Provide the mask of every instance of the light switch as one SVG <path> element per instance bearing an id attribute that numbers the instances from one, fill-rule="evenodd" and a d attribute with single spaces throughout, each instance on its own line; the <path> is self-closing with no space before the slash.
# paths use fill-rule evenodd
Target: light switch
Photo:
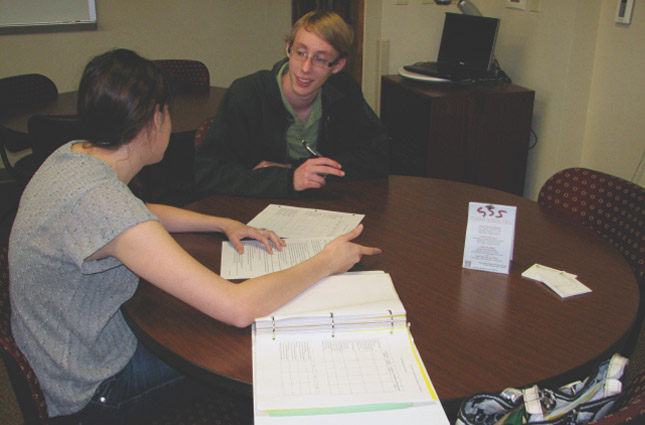
<path id="1" fill-rule="evenodd" d="M 634 2 L 633 0 L 618 0 L 618 3 L 615 20 L 618 23 L 629 25 L 631 23 L 631 19 Z"/>

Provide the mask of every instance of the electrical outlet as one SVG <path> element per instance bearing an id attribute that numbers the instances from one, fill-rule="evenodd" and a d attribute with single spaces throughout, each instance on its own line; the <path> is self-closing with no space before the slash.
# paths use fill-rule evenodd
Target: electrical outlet
<path id="1" fill-rule="evenodd" d="M 526 10 L 526 6 L 527 0 L 506 0 L 506 7 L 509 8 L 514 8 L 522 10 Z"/>

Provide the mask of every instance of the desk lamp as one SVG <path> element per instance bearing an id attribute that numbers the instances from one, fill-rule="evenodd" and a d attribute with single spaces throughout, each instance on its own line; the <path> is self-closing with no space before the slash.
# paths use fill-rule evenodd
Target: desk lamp
<path id="1" fill-rule="evenodd" d="M 457 6 L 465 16 L 466 15 L 482 16 L 482 14 L 476 6 L 469 0 L 457 0 Z M 435 3 L 442 6 L 446 6 L 452 3 L 452 0 L 434 0 Z"/>
<path id="2" fill-rule="evenodd" d="M 467 15 L 482 16 L 482 15 L 479 9 L 469 0 L 459 0 L 457 3 L 458 8 L 462 11 L 461 12 Z"/>
<path id="3" fill-rule="evenodd" d="M 467 15 L 482 16 L 480 10 L 469 0 L 457 0 L 457 5 L 461 12 Z M 452 3 L 452 0 L 435 0 L 435 3 L 439 5 L 448 5 Z"/>

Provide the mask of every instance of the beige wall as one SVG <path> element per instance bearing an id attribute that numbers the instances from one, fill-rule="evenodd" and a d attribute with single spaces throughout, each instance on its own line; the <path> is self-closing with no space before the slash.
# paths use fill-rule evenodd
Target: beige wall
<path id="1" fill-rule="evenodd" d="M 594 70 L 591 82 L 590 98 L 585 129 L 581 163 L 590 168 L 603 169 L 613 174 L 628 178 L 634 176 L 634 181 L 645 187 L 645 167 L 638 163 L 643 160 L 645 145 L 645 2 L 636 2 L 631 26 L 617 25 L 613 20 L 616 10 L 616 1 L 603 1 L 598 28 L 598 40 L 594 62 Z"/>
<path id="2" fill-rule="evenodd" d="M 566 167 L 583 166 L 610 173 L 631 180 L 635 171 L 637 184 L 645 185 L 643 166 L 637 171 L 638 165 L 645 146 L 645 121 L 642 117 L 645 110 L 645 6 L 636 3 L 631 25 L 625 26 L 614 23 L 616 0 L 542 0 L 542 9 L 540 13 L 506 8 L 504 0 L 472 0 L 486 16 L 498 17 L 502 20 L 495 54 L 502 68 L 512 79 L 514 83 L 536 91 L 533 121 L 533 128 L 538 137 L 538 145 L 529 152 L 525 197 L 535 199 L 543 182 L 555 172 Z M 418 60 L 436 60 L 445 11 L 460 12 L 455 5 L 443 6 L 424 4 L 419 0 L 409 0 L 408 5 L 397 5 L 395 0 L 367 0 L 373 8 L 381 6 L 380 21 L 366 19 L 371 37 L 366 39 L 366 63 L 375 67 L 366 69 L 366 97 L 374 106 L 377 102 L 376 41 L 381 38 L 389 41 L 389 56 L 388 73 L 396 73 L 399 67 Z"/>
<path id="3" fill-rule="evenodd" d="M 645 171 L 637 168 L 645 146 L 645 89 L 645 6 L 635 4 L 632 24 L 626 27 L 613 22 L 616 0 L 543 0 L 541 13 L 504 8 L 505 0 L 472 0 L 486 15 L 502 18 L 496 53 L 502 67 L 517 84 L 536 90 L 533 127 L 539 139 L 537 146 L 530 151 L 525 196 L 535 199 L 543 182 L 557 170 L 571 166 L 585 166 L 630 179 L 636 173 L 636 182 L 645 186 Z M 98 31 L 40 34 L 0 35 L 0 77 L 30 72 L 41 72 L 51 77 L 62 92 L 75 89 L 83 67 L 89 58 L 112 47 L 129 47 L 150 58 L 191 58 L 201 60 L 210 68 L 213 85 L 228 86 L 235 77 L 269 66 L 283 54 L 282 40 L 290 25 L 291 0 L 185 0 L 180 2 L 167 0 L 97 0 Z M 400 66 L 416 61 L 436 58 L 445 11 L 459 12 L 455 5 L 422 4 L 422 0 L 409 0 L 406 6 L 395 5 L 395 0 L 366 0 L 364 91 L 369 102 L 378 110 L 379 65 L 377 47 L 378 39 L 389 43 L 384 72 L 395 73 Z"/>
<path id="4" fill-rule="evenodd" d="M 5 35 L 0 35 L 0 78 L 21 73 L 36 72 L 49 76 L 57 85 L 60 91 L 68 91 L 76 89 L 83 67 L 91 57 L 114 47 L 130 48 L 151 59 L 172 58 L 198 59 L 205 63 L 210 69 L 212 85 L 228 86 L 234 78 L 261 68 L 268 68 L 284 54 L 283 39 L 291 25 L 291 0 L 135 0 L 96 0 L 98 23 L 98 31 Z"/>

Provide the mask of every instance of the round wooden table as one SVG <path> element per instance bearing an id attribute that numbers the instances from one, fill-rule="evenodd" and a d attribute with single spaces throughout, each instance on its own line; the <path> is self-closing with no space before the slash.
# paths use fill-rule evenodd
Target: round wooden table
<path id="1" fill-rule="evenodd" d="M 456 182 L 415 177 L 391 176 L 386 179 L 330 183 L 312 196 L 296 200 L 283 200 L 214 196 L 190 205 L 192 210 L 236 218 L 246 223 L 270 203 L 352 212 L 365 214 L 365 229 L 357 242 L 382 248 L 382 254 L 364 258 L 356 269 L 389 271 L 408 315 L 412 334 L 438 393 L 450 416 L 462 398 L 479 391 L 500 391 L 507 387 L 522 387 L 535 383 L 559 385 L 587 375 L 596 363 L 612 354 L 619 346 L 635 320 L 638 304 L 638 291 L 635 277 L 624 258 L 606 241 L 588 230 L 575 226 L 531 200 L 496 190 Z M 186 371 L 235 392 L 250 395 L 252 378 L 251 330 L 230 327 L 208 317 L 143 281 L 137 293 L 122 309 L 138 337 L 161 356 Z M 518 206 L 513 261 L 509 275 L 462 269 L 462 259 L 469 201 Z M 592 293 L 566 299 L 561 298 L 541 283 L 520 277 L 521 273 L 536 262 L 578 275 L 578 279 L 592 289 Z M 214 271 L 219 271 L 222 234 L 175 234 L 176 238 L 185 249 Z"/>
<path id="2" fill-rule="evenodd" d="M 220 87 L 211 87 L 205 90 L 178 91 L 175 96 L 172 113 L 173 127 L 173 133 L 182 133 L 196 130 L 205 119 L 215 114 L 216 109 L 224 94 L 227 89 Z M 55 99 L 45 105 L 5 114 L 0 117 L 0 125 L 8 130 L 13 132 L 26 134 L 28 119 L 34 115 L 77 115 L 77 103 L 78 91 L 60 93 Z"/>

